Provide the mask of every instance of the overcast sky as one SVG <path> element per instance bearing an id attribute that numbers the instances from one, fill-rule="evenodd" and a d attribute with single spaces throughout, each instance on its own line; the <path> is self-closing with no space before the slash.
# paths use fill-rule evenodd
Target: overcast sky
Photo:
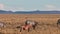
<path id="1" fill-rule="evenodd" d="M 38 10 L 36 9 L 41 10 L 60 10 L 60 0 L 0 0 L 0 10 Z"/>

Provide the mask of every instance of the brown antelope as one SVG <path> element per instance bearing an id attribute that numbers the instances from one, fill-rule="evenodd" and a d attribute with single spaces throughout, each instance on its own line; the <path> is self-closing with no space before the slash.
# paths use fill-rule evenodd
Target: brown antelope
<path id="1" fill-rule="evenodd" d="M 22 26 L 16 28 L 20 28 L 20 32 L 23 30 L 28 30 L 29 33 L 31 27 L 33 27 L 34 31 L 36 26 L 37 26 L 37 22 L 35 21 L 30 20 L 26 20 L 25 24 L 26 25 Z"/>

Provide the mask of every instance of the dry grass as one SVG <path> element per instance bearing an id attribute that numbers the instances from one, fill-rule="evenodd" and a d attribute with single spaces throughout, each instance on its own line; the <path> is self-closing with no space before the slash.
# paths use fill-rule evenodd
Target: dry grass
<path id="1" fill-rule="evenodd" d="M 60 30 L 57 26 L 56 24 L 58 19 L 60 19 L 60 15 L 58 14 L 48 14 L 50 15 L 46 14 L 0 14 L 0 21 L 4 22 L 6 25 L 6 27 L 4 28 L 0 28 L 0 34 L 60 34 Z M 19 29 L 14 28 L 19 25 L 24 24 L 24 22 L 28 19 L 29 20 L 33 20 L 38 22 L 38 23 L 42 25 L 37 25 L 39 26 L 35 29 L 37 30 L 32 30 L 29 32 L 25 31 L 19 32 Z"/>

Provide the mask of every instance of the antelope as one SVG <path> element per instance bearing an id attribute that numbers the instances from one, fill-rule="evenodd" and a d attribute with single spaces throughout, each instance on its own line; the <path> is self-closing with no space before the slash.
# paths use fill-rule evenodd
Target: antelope
<path id="1" fill-rule="evenodd" d="M 20 28 L 20 32 L 23 30 L 28 30 L 29 33 L 31 26 L 35 31 L 36 25 L 37 27 L 37 22 L 35 21 L 30 20 L 26 20 L 25 23 L 25 25 L 16 27 L 19 28 Z"/>

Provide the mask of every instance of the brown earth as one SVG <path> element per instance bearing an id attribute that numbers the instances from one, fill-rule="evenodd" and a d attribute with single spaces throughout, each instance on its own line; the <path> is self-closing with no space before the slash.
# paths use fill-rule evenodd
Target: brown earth
<path id="1" fill-rule="evenodd" d="M 2 28 L 0 28 L 0 34 L 60 34 L 60 30 L 57 26 L 57 24 L 56 24 L 58 19 L 60 19 L 60 14 L 0 14 L 0 22 L 4 22 L 4 23 L 6 27 Z M 29 33 L 27 30 L 20 32 L 19 29 L 16 28 L 16 26 L 21 25 L 23 25 L 26 20 L 31 20 L 36 21 L 40 24 L 42 25 L 38 25 L 36 28 L 36 30 L 31 30 Z"/>

